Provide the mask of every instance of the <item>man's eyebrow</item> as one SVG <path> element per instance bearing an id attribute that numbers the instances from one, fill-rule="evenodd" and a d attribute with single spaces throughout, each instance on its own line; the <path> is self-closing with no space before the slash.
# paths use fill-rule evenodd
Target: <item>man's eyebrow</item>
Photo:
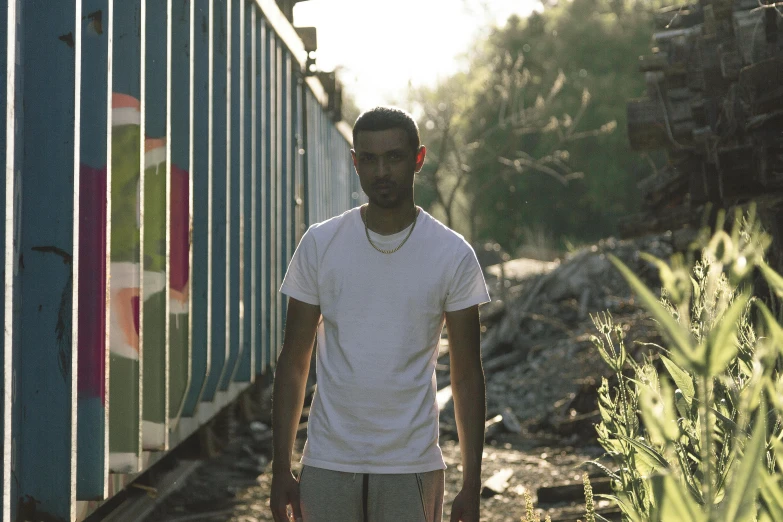
<path id="1" fill-rule="evenodd" d="M 391 149 L 381 152 L 375 152 L 359 150 L 355 151 L 357 155 L 368 155 L 373 156 L 381 154 L 385 155 L 392 153 L 404 153 L 405 149 L 401 147 L 397 148 Z"/>

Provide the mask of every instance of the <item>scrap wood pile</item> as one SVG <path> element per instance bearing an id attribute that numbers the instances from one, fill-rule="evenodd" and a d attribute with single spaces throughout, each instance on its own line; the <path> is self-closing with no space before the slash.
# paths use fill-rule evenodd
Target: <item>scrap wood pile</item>
<path id="1" fill-rule="evenodd" d="M 639 72 L 645 76 L 646 95 L 627 104 L 629 143 L 637 151 L 665 151 L 668 160 L 665 166 L 638 184 L 645 204 L 643 212 L 626 217 L 619 226 L 626 236 L 698 223 L 705 204 L 726 208 L 754 199 L 761 199 L 776 214 L 783 199 L 783 38 L 783 13 L 779 3 L 769 0 L 701 0 L 664 9 L 656 14 L 652 53 L 639 59 Z"/>
<path id="2" fill-rule="evenodd" d="M 590 316 L 607 311 L 626 328 L 627 347 L 639 357 L 644 346 L 635 342 L 659 342 L 654 324 L 637 302 L 619 273 L 610 262 L 608 254 L 616 256 L 653 288 L 659 287 L 657 269 L 639 256 L 642 251 L 667 260 L 673 251 L 673 235 L 667 233 L 628 240 L 607 239 L 566 256 L 561 262 L 542 262 L 528 259 L 508 261 L 502 269 L 499 265 L 486 267 L 487 280 L 493 300 L 482 308 L 482 352 L 487 383 L 488 438 L 498 431 L 542 431 L 576 440 L 582 437 L 593 438 L 593 424 L 597 422 L 596 391 L 602 377 L 611 374 L 589 340 L 596 332 Z M 442 435 L 456 436 L 453 417 L 453 406 L 449 402 L 441 413 Z M 439 389 L 448 385 L 448 358 L 444 353 L 439 361 L 438 376 Z"/>

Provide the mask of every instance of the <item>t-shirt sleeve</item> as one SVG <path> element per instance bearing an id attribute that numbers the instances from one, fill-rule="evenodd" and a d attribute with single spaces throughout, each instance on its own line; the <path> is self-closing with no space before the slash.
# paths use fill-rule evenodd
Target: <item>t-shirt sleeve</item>
<path id="1" fill-rule="evenodd" d="M 473 249 L 466 244 L 466 248 L 470 250 L 464 254 L 458 265 L 449 287 L 444 308 L 445 312 L 450 312 L 464 309 L 474 305 L 481 304 L 490 301 L 490 297 L 485 282 L 482 271 Z"/>
<path id="2" fill-rule="evenodd" d="M 280 292 L 288 296 L 311 305 L 320 305 L 317 282 L 317 246 L 310 228 L 302 238 L 294 253 L 280 288 Z"/>

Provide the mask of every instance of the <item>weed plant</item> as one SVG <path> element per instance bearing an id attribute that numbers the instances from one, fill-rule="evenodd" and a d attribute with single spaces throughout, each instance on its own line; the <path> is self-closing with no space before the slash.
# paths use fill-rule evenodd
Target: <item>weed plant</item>
<path id="1" fill-rule="evenodd" d="M 614 463 L 613 470 L 596 463 L 612 479 L 614 494 L 605 496 L 617 504 L 627 521 L 685 521 L 700 522 L 783 521 L 783 433 L 781 429 L 783 330 L 774 312 L 751 292 L 750 278 L 760 273 L 777 298 L 783 297 L 783 278 L 766 264 L 764 255 L 771 242 L 752 209 L 745 215 L 737 213 L 731 232 L 724 231 L 724 214 L 719 215 L 714 233 L 703 232 L 688 255 L 675 255 L 668 263 L 648 255 L 644 257 L 659 268 L 662 290 L 659 298 L 617 258 L 611 259 L 657 324 L 666 346 L 652 345 L 652 350 L 640 362 L 628 356 L 622 329 L 607 312 L 592 317 L 599 334 L 591 339 L 603 359 L 615 374 L 616 386 L 603 379 L 599 391 L 600 423 L 596 426 L 599 442 Z"/>

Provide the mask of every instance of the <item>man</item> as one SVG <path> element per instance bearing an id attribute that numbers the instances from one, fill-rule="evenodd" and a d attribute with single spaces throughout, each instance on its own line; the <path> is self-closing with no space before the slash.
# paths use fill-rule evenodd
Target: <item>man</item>
<path id="1" fill-rule="evenodd" d="M 478 522 L 485 413 L 485 384 L 480 355 L 480 329 L 478 305 L 490 299 L 474 251 L 463 239 L 414 204 L 414 175 L 421 170 L 426 154 L 414 119 L 400 109 L 381 107 L 363 113 L 354 124 L 352 160 L 369 203 L 311 227 L 304 235 L 292 259 L 280 291 L 289 296 L 284 342 L 275 373 L 273 408 L 274 460 L 270 503 L 275 522 L 289 521 L 286 507 L 290 505 L 294 519 L 309 522 L 441 522 L 445 467 L 438 441 L 439 430 L 435 370 L 440 333 L 445 322 L 449 336 L 451 379 L 463 468 L 463 488 L 452 503 L 452 522 Z M 318 383 L 310 413 L 299 483 L 291 473 L 291 455 L 303 403 L 309 363 L 317 334 L 316 368 Z"/>

